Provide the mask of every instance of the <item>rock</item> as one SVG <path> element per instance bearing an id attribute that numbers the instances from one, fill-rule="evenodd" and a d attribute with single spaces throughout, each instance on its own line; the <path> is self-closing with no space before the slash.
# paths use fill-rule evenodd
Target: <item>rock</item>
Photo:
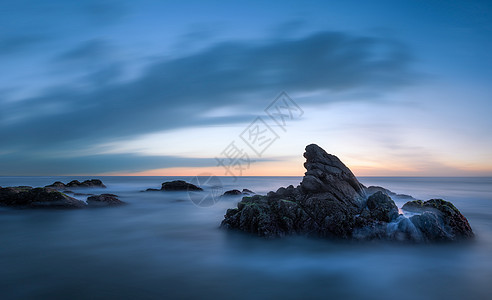
<path id="1" fill-rule="evenodd" d="M 427 242 L 446 240 L 450 241 L 474 236 L 466 219 L 452 204 L 443 200 L 431 200 L 424 202 L 413 201 L 406 204 L 403 208 L 418 210 L 422 214 L 410 218 L 400 215 L 398 208 L 390 195 L 402 196 L 380 187 L 364 187 L 347 167 L 335 156 L 328 154 L 317 145 L 307 145 L 304 155 L 306 161 L 304 165 L 307 170 L 303 179 L 298 187 L 290 186 L 270 192 L 265 196 L 257 195 L 242 198 L 236 208 L 228 209 L 221 224 L 222 228 L 245 231 L 262 237 L 271 238 L 295 234 L 327 238 L 344 239 L 369 240 L 377 239 L 398 241 Z M 237 189 L 233 194 L 239 194 Z"/>
<path id="2" fill-rule="evenodd" d="M 231 190 L 227 191 L 223 194 L 223 196 L 227 196 L 242 195 L 242 192 L 236 189 Z"/>
<path id="3" fill-rule="evenodd" d="M 241 230 L 254 233 L 260 236 L 269 237 L 277 237 L 295 233 L 325 237 L 342 238 L 350 238 L 355 222 L 355 216 L 360 213 L 365 197 L 364 189 L 349 169 L 335 156 L 328 154 L 317 145 L 312 144 L 307 146 L 304 155 L 306 159 L 305 167 L 307 171 L 300 185 L 296 187 L 279 188 L 276 192 L 271 192 L 264 196 L 244 197 L 236 209 L 228 211 L 222 223 L 222 227 Z"/>
<path id="4" fill-rule="evenodd" d="M 162 191 L 159 189 L 149 188 L 144 191 L 146 192 L 158 192 Z"/>
<path id="5" fill-rule="evenodd" d="M 307 145 L 304 155 L 306 159 L 304 166 L 307 171 L 300 185 L 303 193 L 308 194 L 326 192 L 330 193 L 335 197 L 348 201 L 357 206 L 362 206 L 362 203 L 366 196 L 364 188 L 358 181 L 351 171 L 335 156 L 327 153 L 321 148 L 315 144 Z"/>
<path id="6" fill-rule="evenodd" d="M 243 189 L 242 192 L 242 194 L 256 194 L 254 192 L 248 189 Z"/>
<path id="7" fill-rule="evenodd" d="M 429 240 L 437 239 L 440 240 L 453 240 L 470 238 L 474 236 L 472 229 L 467 220 L 452 203 L 441 199 L 433 199 L 426 201 L 416 200 L 405 203 L 402 208 L 404 210 L 417 213 L 421 213 L 421 215 L 412 217 L 410 219 L 415 225 L 418 228 L 423 232 L 425 237 Z M 434 223 L 443 224 L 438 227 L 442 227 L 442 232 L 438 232 L 435 230 L 425 229 Z"/>
<path id="8" fill-rule="evenodd" d="M 62 189 L 64 189 L 68 187 L 63 183 L 59 181 L 54 182 L 53 184 L 45 186 L 45 187 L 49 188 Z"/>
<path id="9" fill-rule="evenodd" d="M 76 199 L 68 196 L 54 189 L 48 188 L 15 187 L 0 188 L 0 205 L 5 206 L 19 208 L 82 208 L 86 206 L 85 202 Z"/>
<path id="10" fill-rule="evenodd" d="M 87 202 L 90 208 L 91 207 L 99 207 L 116 206 L 125 205 L 126 203 L 118 199 L 116 195 L 112 194 L 100 194 L 102 195 L 92 196 L 88 197 Z"/>
<path id="11" fill-rule="evenodd" d="M 391 191 L 382 187 L 378 186 L 370 186 L 365 189 L 367 197 L 368 196 L 370 196 L 377 192 L 382 192 L 393 198 L 404 200 L 416 200 L 412 196 L 404 194 L 398 194 Z"/>
<path id="12" fill-rule="evenodd" d="M 373 219 L 385 222 L 390 222 L 396 219 L 399 215 L 398 208 L 392 199 L 386 194 L 380 191 L 379 191 L 371 195 L 367 200 L 367 206 Z"/>
<path id="13" fill-rule="evenodd" d="M 102 188 L 106 188 L 106 187 L 102 182 L 101 180 L 97 179 L 93 179 L 89 180 L 86 180 L 82 182 L 82 183 L 77 180 L 72 181 L 67 184 L 65 184 L 59 181 L 57 181 L 50 185 L 44 187 L 48 188 L 52 188 L 60 190 L 60 189 L 75 188 L 88 188 L 93 187 Z"/>
<path id="14" fill-rule="evenodd" d="M 423 214 L 410 217 L 410 220 L 418 230 L 422 233 L 422 237 L 426 240 L 431 241 L 445 241 L 452 240 L 452 236 L 449 235 L 440 224 L 441 220 L 437 216 L 436 214 L 428 212 L 424 212 Z"/>
<path id="15" fill-rule="evenodd" d="M 176 181 L 167 182 L 163 182 L 161 190 L 166 191 L 203 191 L 203 189 L 194 185 L 190 183 L 188 183 L 182 180 L 174 180 Z"/>

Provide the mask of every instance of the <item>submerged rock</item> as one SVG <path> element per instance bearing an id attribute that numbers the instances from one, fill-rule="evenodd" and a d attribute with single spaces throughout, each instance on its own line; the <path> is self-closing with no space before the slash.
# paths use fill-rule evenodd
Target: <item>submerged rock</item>
<path id="1" fill-rule="evenodd" d="M 279 237 L 287 235 L 298 234 L 328 238 L 368 240 L 366 239 L 376 239 L 423 242 L 432 241 L 449 241 L 472 237 L 473 233 L 465 217 L 451 204 L 443 200 L 431 200 L 424 202 L 409 201 L 403 208 L 418 210 L 422 213 L 409 219 L 399 214 L 398 208 L 391 198 L 391 191 L 378 187 L 365 188 L 345 165 L 335 156 L 327 153 L 317 145 L 312 144 L 307 146 L 304 155 L 306 161 L 304 165 L 307 170 L 303 179 L 299 186 L 280 187 L 276 192 L 269 192 L 266 196 L 256 195 L 242 199 L 235 208 L 227 210 L 225 217 L 221 224 L 223 228 L 240 230 L 264 237 Z"/>
<path id="2" fill-rule="evenodd" d="M 416 200 L 416 199 L 409 195 L 403 194 L 398 194 L 391 191 L 382 187 L 378 186 L 370 186 L 365 189 L 367 195 L 369 196 L 377 192 L 381 192 L 393 198 L 404 200 Z"/>
<path id="3" fill-rule="evenodd" d="M 202 191 L 203 189 L 195 185 L 182 180 L 174 180 L 176 181 L 164 182 L 162 186 L 161 190 L 166 191 Z"/>
<path id="4" fill-rule="evenodd" d="M 223 196 L 228 196 L 245 195 L 254 195 L 255 193 L 248 189 L 244 189 L 241 191 L 237 189 L 232 189 L 234 190 L 229 190 L 225 192 L 224 192 Z"/>
<path id="5" fill-rule="evenodd" d="M 126 203 L 118 199 L 116 195 L 112 194 L 102 194 L 100 195 L 88 197 L 87 202 L 87 204 L 91 207 L 97 207 L 116 206 L 125 205 Z"/>
<path id="6" fill-rule="evenodd" d="M 102 182 L 101 180 L 97 179 L 92 179 L 90 180 L 86 180 L 82 182 L 77 181 L 79 180 L 74 180 L 66 184 L 62 183 L 64 182 L 57 181 L 50 185 L 47 185 L 46 188 L 62 189 L 73 188 L 86 188 L 93 187 L 102 188 L 106 188 L 106 187 Z"/>
<path id="7" fill-rule="evenodd" d="M 0 188 L 0 205 L 5 206 L 19 208 L 81 208 L 86 207 L 86 203 L 71 197 L 54 189 L 48 188 L 17 187 L 16 187 Z"/>

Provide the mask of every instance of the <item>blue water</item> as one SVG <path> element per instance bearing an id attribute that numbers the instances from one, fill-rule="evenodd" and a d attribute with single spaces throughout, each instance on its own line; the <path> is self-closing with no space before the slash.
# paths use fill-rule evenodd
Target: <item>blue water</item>
<path id="1" fill-rule="evenodd" d="M 224 231 L 218 228 L 226 209 L 235 206 L 240 197 L 222 198 L 212 207 L 198 207 L 191 202 L 186 192 L 139 192 L 147 188 L 159 188 L 162 182 L 172 179 L 192 180 L 185 177 L 100 177 L 108 189 L 88 189 L 87 193 L 114 193 L 130 204 L 124 207 L 62 211 L 58 210 L 26 210 L 0 209 L 0 299 L 163 299 L 180 298 L 253 299 L 491 299 L 492 288 L 492 178 L 423 178 L 379 177 L 359 178 L 365 185 L 380 185 L 398 193 L 410 194 L 419 199 L 443 198 L 453 202 L 468 219 L 477 236 L 474 242 L 442 245 L 406 245 L 376 242 L 366 243 L 339 243 L 331 241 L 294 237 L 276 240 L 265 240 L 244 234 Z M 289 184 L 297 185 L 302 177 L 241 177 L 237 181 L 222 177 L 223 191 L 233 188 L 247 188 L 259 193 L 264 193 Z M 73 179 L 85 180 L 91 177 L 0 177 L 0 186 L 28 185 L 43 186 L 58 180 L 67 182 Z M 84 201 L 86 196 L 76 196 Z"/>

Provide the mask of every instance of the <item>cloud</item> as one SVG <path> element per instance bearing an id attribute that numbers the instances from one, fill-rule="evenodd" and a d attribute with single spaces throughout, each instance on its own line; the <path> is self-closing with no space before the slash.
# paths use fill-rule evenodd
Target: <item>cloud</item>
<path id="1" fill-rule="evenodd" d="M 156 156 L 148 155 L 144 156 L 135 154 L 106 154 L 88 155 L 73 157 L 50 157 L 34 154 L 27 156 L 22 153 L 0 153 L 0 160 L 2 167 L 0 170 L 0 176 L 20 176 L 28 174 L 33 176 L 60 175 L 95 174 L 108 173 L 112 172 L 129 173 L 139 172 L 154 169 L 178 167 L 216 167 L 218 164 L 216 158 L 200 158 L 173 156 Z M 251 163 L 278 161 L 278 159 L 255 158 Z"/>
<path id="2" fill-rule="evenodd" d="M 77 85 L 58 87 L 36 97 L 2 105 L 2 118 L 0 122 L 0 134 L 5 142 L 0 145 L 0 150 L 15 150 L 28 156 L 35 151 L 55 149 L 68 151 L 115 139 L 129 138 L 146 133 L 192 126 L 230 124 L 251 120 L 251 108 L 262 110 L 273 96 L 284 90 L 290 93 L 319 91 L 386 90 L 406 85 L 416 78 L 411 69 L 412 56 L 404 45 L 393 40 L 350 35 L 346 33 L 325 31 L 297 38 L 260 41 L 231 41 L 218 43 L 195 53 L 163 59 L 154 63 L 139 77 L 130 82 L 115 83 L 110 80 L 93 88 L 82 90 Z M 106 50 L 104 42 L 93 40 L 74 49 L 67 50 L 59 59 L 76 59 L 102 55 Z M 238 106 L 237 114 L 223 118 L 203 117 L 205 111 L 230 106 Z M 0 165 L 5 164 L 5 158 L 0 158 Z M 311 102 L 312 106 L 320 102 Z"/>
<path id="3" fill-rule="evenodd" d="M 100 60 L 108 57 L 111 52 L 111 48 L 106 40 L 99 39 L 92 39 L 78 45 L 74 48 L 67 51 L 57 56 L 56 60 L 61 61 L 79 61 L 96 60 Z"/>
<path id="4" fill-rule="evenodd" d="M 17 35 L 0 36 L 0 56 L 3 55 L 17 54 L 17 53 L 32 49 L 34 47 L 48 40 L 46 37 L 38 35 L 19 34 Z"/>

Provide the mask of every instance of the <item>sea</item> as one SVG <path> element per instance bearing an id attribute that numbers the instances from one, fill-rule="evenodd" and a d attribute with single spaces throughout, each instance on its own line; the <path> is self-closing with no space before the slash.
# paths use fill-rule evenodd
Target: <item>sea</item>
<path id="1" fill-rule="evenodd" d="M 225 190 L 246 188 L 262 195 L 281 186 L 298 185 L 302 177 L 218 177 L 213 181 L 187 177 L 80 177 L 0 177 L 0 186 L 44 186 L 54 182 L 100 178 L 108 188 L 89 188 L 78 192 L 89 194 L 113 193 L 129 204 L 121 207 L 67 210 L 35 210 L 0 208 L 0 299 L 367 299 L 492 299 L 492 178 L 422 177 L 360 177 L 360 181 L 367 186 L 376 185 L 423 200 L 441 198 L 452 202 L 468 219 L 476 235 L 473 241 L 447 244 L 409 244 L 385 242 L 344 242 L 295 236 L 278 239 L 266 239 L 239 232 L 233 232 L 218 228 L 227 209 L 235 207 L 241 196 L 219 197 Z M 160 189 L 162 182 L 179 179 L 189 181 L 198 180 L 213 201 L 199 201 L 187 192 L 141 192 L 148 188 Z M 86 200 L 87 195 L 76 195 L 77 199 Z M 400 208 L 404 203 L 397 200 Z"/>

